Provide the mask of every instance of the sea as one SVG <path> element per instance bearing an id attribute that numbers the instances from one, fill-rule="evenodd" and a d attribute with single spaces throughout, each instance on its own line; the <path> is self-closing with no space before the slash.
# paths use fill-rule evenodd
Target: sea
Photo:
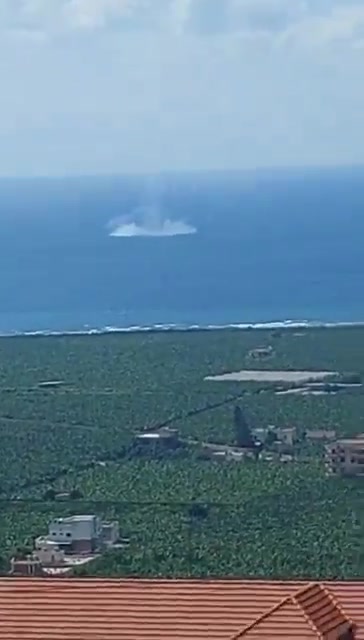
<path id="1" fill-rule="evenodd" d="M 46 178 L 0 178 L 0 335 L 45 333 L 94 333 L 120 331 L 191 330 L 224 327 L 315 325 L 364 322 L 364 167 L 348 167 L 187 173 L 176 174 L 167 172 L 148 176 L 105 176 Z"/>

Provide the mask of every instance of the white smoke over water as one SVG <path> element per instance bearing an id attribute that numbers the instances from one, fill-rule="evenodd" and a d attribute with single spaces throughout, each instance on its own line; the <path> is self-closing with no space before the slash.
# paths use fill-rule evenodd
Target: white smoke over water
<path id="1" fill-rule="evenodd" d="M 112 220 L 108 223 L 109 235 L 112 237 L 171 237 L 181 235 L 191 235 L 197 232 L 196 228 L 182 220 L 174 220 L 164 216 L 157 207 L 141 207 L 129 215 L 120 217 Z"/>

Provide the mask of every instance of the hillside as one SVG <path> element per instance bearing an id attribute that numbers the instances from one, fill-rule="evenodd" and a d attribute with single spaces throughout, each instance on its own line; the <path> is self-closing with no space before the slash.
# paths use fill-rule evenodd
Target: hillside
<path id="1" fill-rule="evenodd" d="M 291 383 L 204 380 L 208 377 L 241 370 L 335 372 L 334 380 L 347 380 L 364 375 L 364 327 L 271 331 L 220 331 L 19 338 L 0 339 L 0 496 L 2 512 L 0 531 L 3 567 L 10 556 L 31 546 L 34 537 L 44 532 L 48 521 L 54 514 L 93 513 L 119 520 L 123 536 L 130 539 L 129 547 L 108 553 L 87 568 L 90 573 L 125 575 L 207 575 L 297 577 L 363 577 L 364 559 L 362 510 L 364 495 L 361 479 L 332 478 L 325 474 L 322 442 L 311 446 L 303 437 L 294 449 L 290 461 L 282 462 L 281 458 L 233 461 L 201 456 L 201 443 L 236 446 L 235 406 L 240 406 L 251 429 L 265 429 L 270 425 L 295 428 L 300 435 L 311 429 L 334 429 L 338 435 L 354 435 L 364 432 L 364 391 L 360 385 L 331 393 L 283 393 Z M 177 429 L 184 448 L 171 453 L 148 452 L 140 456 L 133 448 L 136 434 L 165 424 Z M 56 496 L 63 493 L 67 496 L 61 502 Z"/>

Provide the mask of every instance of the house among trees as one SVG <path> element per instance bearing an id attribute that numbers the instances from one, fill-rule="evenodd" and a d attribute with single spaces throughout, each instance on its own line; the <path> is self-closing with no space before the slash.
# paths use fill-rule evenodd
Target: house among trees
<path id="1" fill-rule="evenodd" d="M 56 574 L 69 574 L 77 566 L 90 562 L 106 550 L 116 545 L 119 540 L 119 522 L 104 522 L 95 515 L 75 515 L 64 518 L 55 518 L 49 523 L 48 535 L 36 538 L 33 551 L 21 557 L 14 557 L 11 561 L 10 575 L 21 575 L 28 576 Z"/>
<path id="2" fill-rule="evenodd" d="M 257 360 L 265 359 L 272 356 L 273 354 L 273 349 L 272 346 L 257 348 L 256 348 L 252 350 L 248 354 L 250 358 Z"/>
<path id="3" fill-rule="evenodd" d="M 162 427 L 158 429 L 142 432 L 136 435 L 134 441 L 134 445 L 140 452 L 144 451 L 155 450 L 159 451 L 166 450 L 173 450 L 177 448 L 181 445 L 179 438 L 179 434 L 178 430 L 166 427 Z"/>
<path id="4" fill-rule="evenodd" d="M 327 471 L 331 474 L 343 476 L 364 476 L 364 436 L 362 435 L 355 438 L 340 439 L 327 445 L 325 449 L 325 462 Z"/>

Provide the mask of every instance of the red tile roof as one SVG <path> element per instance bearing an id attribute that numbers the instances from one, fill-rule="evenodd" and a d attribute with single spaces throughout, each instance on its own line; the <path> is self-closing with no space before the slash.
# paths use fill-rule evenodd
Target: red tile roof
<path id="1" fill-rule="evenodd" d="M 6 578 L 0 580 L 0 640 L 241 640 L 266 640 L 292 640 L 333 639 L 332 632 L 344 630 L 352 620 L 358 627 L 357 640 L 364 640 L 364 582 L 330 582 L 319 584 L 292 582 L 201 580 L 147 580 L 133 579 L 110 580 L 104 579 Z"/>
<path id="2" fill-rule="evenodd" d="M 330 592 L 323 585 L 317 584 L 313 584 L 298 592 L 293 598 L 293 601 L 298 603 L 306 618 L 323 638 L 327 637 L 334 631 L 339 635 L 353 627 L 353 621 L 346 616 L 339 604 Z"/>
<path id="3" fill-rule="evenodd" d="M 291 637 L 294 629 L 296 638 L 319 638 L 323 640 L 335 640 L 355 626 L 352 620 L 346 616 L 341 608 L 327 588 L 320 584 L 311 584 L 302 588 L 293 595 L 285 598 L 278 604 L 239 633 L 234 640 L 243 639 L 247 640 L 257 638 L 261 640 L 265 639 Z"/>

